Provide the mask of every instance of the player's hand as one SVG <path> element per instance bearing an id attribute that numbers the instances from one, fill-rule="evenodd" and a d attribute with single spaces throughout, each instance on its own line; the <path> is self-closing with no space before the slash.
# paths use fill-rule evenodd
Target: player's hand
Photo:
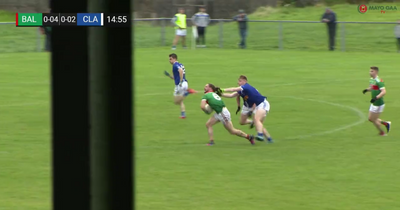
<path id="1" fill-rule="evenodd" d="M 241 109 L 240 106 L 239 105 L 236 112 L 236 116 Z"/>
<path id="2" fill-rule="evenodd" d="M 365 89 L 361 92 L 364 94 L 369 91 L 367 90 L 369 89 Z"/>
<path id="3" fill-rule="evenodd" d="M 216 88 L 216 94 L 220 96 L 221 96 L 223 91 L 222 90 L 221 88 L 217 87 Z"/>
<path id="4" fill-rule="evenodd" d="M 374 103 L 377 99 L 376 97 L 374 98 L 372 98 L 370 102 L 370 103 Z"/>
<path id="5" fill-rule="evenodd" d="M 164 71 L 164 74 L 169 77 L 170 77 L 170 74 L 166 71 Z"/>
<path id="6" fill-rule="evenodd" d="M 180 87 L 182 87 L 182 80 L 179 84 Z"/>

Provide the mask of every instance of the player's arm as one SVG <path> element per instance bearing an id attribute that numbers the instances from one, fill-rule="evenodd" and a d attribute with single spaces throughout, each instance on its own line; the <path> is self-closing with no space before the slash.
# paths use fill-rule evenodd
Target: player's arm
<path id="1" fill-rule="evenodd" d="M 183 70 L 184 69 L 180 68 L 178 70 L 180 78 L 180 83 L 184 82 L 183 81 Z"/>
<path id="2" fill-rule="evenodd" d="M 205 107 L 207 103 L 207 100 L 206 99 L 202 99 L 201 101 L 200 108 L 204 111 L 206 111 Z"/>
<path id="3" fill-rule="evenodd" d="M 238 93 L 236 97 L 237 105 L 239 108 L 240 106 L 240 97 Z"/>
<path id="4" fill-rule="evenodd" d="M 231 98 L 238 97 L 239 96 L 240 97 L 238 92 L 233 92 L 235 93 L 224 93 L 221 95 L 222 97 Z M 239 102 L 240 104 L 240 101 Z"/>
<path id="5" fill-rule="evenodd" d="M 366 89 L 365 89 L 362 91 L 364 95 L 366 92 L 372 91 L 370 90 L 373 88 L 370 87 Z"/>
<path id="6" fill-rule="evenodd" d="M 240 104 L 240 96 L 241 95 L 237 94 L 236 99 L 237 103 L 237 107 L 236 114 L 237 115 L 241 109 Z"/>
<path id="7" fill-rule="evenodd" d="M 380 94 L 379 93 L 376 97 L 376 99 L 380 99 L 381 98 L 386 94 L 386 90 L 385 87 L 380 88 L 381 91 Z"/>
<path id="8" fill-rule="evenodd" d="M 231 88 L 228 88 L 224 89 L 224 92 L 233 92 L 242 91 L 243 90 L 242 87 L 235 87 Z"/>

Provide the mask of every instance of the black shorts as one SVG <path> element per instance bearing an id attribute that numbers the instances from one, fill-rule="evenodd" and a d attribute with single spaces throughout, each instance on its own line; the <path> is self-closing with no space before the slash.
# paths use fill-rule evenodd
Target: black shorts
<path id="1" fill-rule="evenodd" d="M 203 36 L 205 33 L 205 29 L 207 28 L 203 27 L 197 27 L 198 34 L 199 36 Z"/>

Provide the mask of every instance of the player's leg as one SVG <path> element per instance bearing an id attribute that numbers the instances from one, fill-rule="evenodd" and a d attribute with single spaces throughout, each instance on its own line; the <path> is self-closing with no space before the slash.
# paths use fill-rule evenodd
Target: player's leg
<path id="1" fill-rule="evenodd" d="M 270 109 L 270 105 L 268 101 L 265 100 L 264 102 L 258 105 L 255 109 L 254 120 L 254 124 L 256 128 L 257 134 L 256 139 L 260 141 L 264 141 L 264 136 L 267 137 L 268 141 L 272 143 L 272 139 L 269 133 L 264 127 L 263 123 L 266 117 L 266 116 Z"/>
<path id="2" fill-rule="evenodd" d="M 183 101 L 185 98 L 185 92 L 187 88 L 188 85 L 187 82 L 183 82 L 182 85 L 183 86 L 176 86 L 174 92 L 174 104 L 179 105 L 181 108 L 181 113 L 180 118 L 185 119 L 186 117 L 185 109 L 185 105 L 184 105 Z"/>
<path id="3" fill-rule="evenodd" d="M 222 122 L 225 128 L 230 134 L 238 136 L 246 139 L 250 141 L 251 144 L 254 144 L 254 136 L 246 134 L 246 133 L 242 131 L 235 128 L 234 127 L 231 120 L 231 116 L 229 111 L 225 108 L 221 113 L 216 116 L 218 120 Z"/>
<path id="4" fill-rule="evenodd" d="M 371 104 L 369 112 L 369 116 L 368 118 L 370 122 L 372 122 L 379 131 L 380 133 L 380 135 L 385 135 L 385 133 L 381 127 L 383 124 L 386 128 L 388 133 L 390 130 L 391 122 L 389 121 L 384 121 L 380 119 L 379 120 L 380 115 L 383 111 L 384 107 L 384 105 L 379 106 L 375 106 Z"/>
<path id="5" fill-rule="evenodd" d="M 182 46 L 184 46 L 182 47 L 186 49 L 186 29 L 182 29 L 181 32 Z"/>
<path id="6" fill-rule="evenodd" d="M 249 108 L 245 106 L 243 106 L 242 109 L 239 123 L 241 124 L 239 125 L 243 125 L 252 124 L 253 122 L 253 121 L 249 119 L 249 115 L 250 115 L 252 111 L 251 108 Z"/>
<path id="7" fill-rule="evenodd" d="M 176 46 L 179 40 L 180 36 L 177 34 L 179 33 L 179 29 L 177 29 L 176 32 L 175 39 L 174 37 L 172 49 L 173 50 L 177 49 L 176 48 Z"/>
<path id="8" fill-rule="evenodd" d="M 213 129 L 213 125 L 217 124 L 220 121 L 214 116 L 217 114 L 213 115 L 206 123 L 206 127 L 208 132 L 209 139 L 209 143 L 207 145 L 211 146 L 214 145 L 214 140 Z"/>
<path id="9" fill-rule="evenodd" d="M 379 106 L 375 106 L 371 104 L 369 112 L 368 120 L 373 123 L 373 124 L 378 130 L 380 135 L 385 135 L 384 131 L 381 127 L 381 124 L 379 118 L 380 115 Z"/>

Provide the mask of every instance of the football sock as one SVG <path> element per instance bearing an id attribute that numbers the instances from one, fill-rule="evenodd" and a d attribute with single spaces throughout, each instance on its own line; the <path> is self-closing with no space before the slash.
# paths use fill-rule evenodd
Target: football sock
<path id="1" fill-rule="evenodd" d="M 269 140 L 267 141 L 272 141 L 272 138 L 270 137 L 266 138 Z"/>
<path id="2" fill-rule="evenodd" d="M 184 110 L 182 113 L 181 111 L 181 116 L 186 116 Z"/>
<path id="3" fill-rule="evenodd" d="M 263 133 L 258 133 L 257 135 L 261 137 L 263 136 Z"/>
<path id="4" fill-rule="evenodd" d="M 383 121 L 381 121 L 381 124 L 387 126 L 389 124 L 387 122 Z"/>
<path id="5" fill-rule="evenodd" d="M 188 96 L 190 94 L 187 90 L 184 95 L 184 97 Z"/>

